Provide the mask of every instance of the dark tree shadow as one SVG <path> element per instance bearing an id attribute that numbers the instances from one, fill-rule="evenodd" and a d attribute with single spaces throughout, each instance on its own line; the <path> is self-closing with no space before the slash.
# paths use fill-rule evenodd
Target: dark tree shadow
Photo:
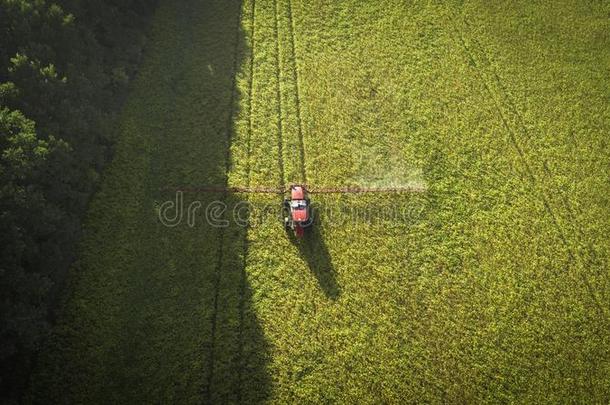
<path id="1" fill-rule="evenodd" d="M 297 238 L 291 230 L 286 231 L 290 240 L 298 249 L 302 258 L 306 261 L 310 270 L 316 278 L 321 288 L 327 297 L 334 300 L 338 298 L 340 294 L 340 289 L 336 281 L 335 272 L 329 252 L 320 229 L 321 224 L 318 210 L 313 206 L 312 216 L 314 220 L 313 224 L 309 227 L 305 229 L 305 233 L 302 239 Z"/>
<path id="2" fill-rule="evenodd" d="M 129 123 L 118 142 L 116 156 L 104 175 L 100 190 L 94 198 L 88 222 L 93 224 L 83 243 L 80 261 L 57 326 L 43 351 L 24 403 L 260 403 L 268 399 L 272 383 L 267 367 L 271 353 L 253 302 L 254 292 L 246 274 L 247 229 L 231 221 L 228 226 L 212 226 L 200 210 L 191 225 L 186 214 L 194 202 L 205 208 L 215 202 L 231 207 L 243 200 L 240 195 L 185 192 L 179 221 L 170 226 L 160 222 L 156 208 L 168 201 L 177 201 L 173 188 L 195 189 L 203 184 L 226 187 L 237 118 L 248 93 L 236 86 L 237 70 L 251 63 L 251 51 L 242 22 L 253 18 L 253 10 L 243 7 L 242 0 L 176 1 L 160 1 L 145 58 L 131 91 L 124 118 Z"/>

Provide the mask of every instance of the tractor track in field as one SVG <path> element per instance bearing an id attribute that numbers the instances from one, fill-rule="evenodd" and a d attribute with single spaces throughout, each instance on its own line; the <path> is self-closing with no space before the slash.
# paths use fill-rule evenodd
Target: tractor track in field
<path id="1" fill-rule="evenodd" d="M 282 111 L 280 71 L 280 56 L 279 51 L 280 47 L 278 12 L 278 0 L 273 0 L 274 16 L 275 47 L 276 81 L 276 96 L 278 104 L 278 159 L 278 163 L 280 174 L 280 187 L 285 188 L 285 176 L 283 150 L 283 126 Z"/>
<path id="2" fill-rule="evenodd" d="M 251 142 L 253 130 L 253 101 L 252 103 L 253 95 L 254 63 L 255 36 L 256 32 L 255 25 L 255 14 L 256 0 L 252 0 L 251 13 L 251 27 L 250 50 L 249 69 L 248 92 L 248 126 L 246 146 L 247 150 L 246 175 L 246 187 L 250 187 L 251 167 L 251 150 L 252 152 Z"/>
<path id="3" fill-rule="evenodd" d="M 520 129 L 527 138 L 531 138 L 530 132 L 527 128 L 523 116 L 519 111 L 513 99 L 511 98 L 503 80 L 499 76 L 497 71 L 492 65 L 488 54 L 483 46 L 475 36 L 470 38 L 473 43 L 480 51 L 487 65 L 491 67 L 490 71 L 501 92 L 505 99 L 505 103 L 517 119 L 517 123 Z M 578 220 L 574 215 L 571 205 L 565 195 L 559 189 L 557 195 L 559 195 L 566 210 L 570 221 L 576 225 L 578 231 L 583 235 L 582 226 Z M 548 166 L 548 161 L 542 158 L 541 162 L 543 171 L 550 177 L 554 176 Z M 469 27 L 468 23 L 464 22 L 465 27 Z"/>
<path id="4" fill-rule="evenodd" d="M 571 259 L 576 260 L 578 255 L 587 265 L 597 261 L 598 255 L 594 247 L 591 242 L 586 240 L 586 234 L 582 222 L 575 216 L 573 207 L 566 195 L 560 187 L 555 187 L 556 191 L 552 194 L 557 195 L 565 211 L 565 220 L 570 224 L 573 231 L 577 232 L 577 236 L 581 245 L 587 250 L 587 258 L 583 258 L 581 254 L 571 252 Z M 517 124 L 524 135 L 529 139 L 531 135 L 526 125 L 523 116 L 519 111 L 514 101 L 510 95 L 503 81 L 496 70 L 492 65 L 490 57 L 483 46 L 476 37 L 472 37 L 471 39 L 475 46 L 480 50 L 487 65 L 491 67 L 490 71 L 499 88 L 506 101 L 506 104 L 517 119 Z M 540 159 L 541 167 L 544 172 L 549 178 L 553 178 L 553 174 L 546 159 Z M 465 26 L 469 27 L 468 23 L 464 22 Z"/>
<path id="5" fill-rule="evenodd" d="M 211 338 L 207 380 L 203 389 L 203 396 L 205 404 L 213 402 L 211 389 L 214 376 L 215 354 L 216 326 L 218 314 L 218 303 L 221 273 L 224 257 L 225 227 L 220 227 L 218 234 L 218 240 L 217 261 L 215 269 L 213 284 L 214 284 L 214 293 L 211 326 Z M 238 9 L 234 41 L 233 64 L 233 68 L 231 86 L 231 92 L 227 117 L 226 128 L 225 169 L 225 183 L 228 183 L 228 177 L 231 164 L 231 159 L 230 148 L 233 135 L 232 122 L 235 112 L 235 105 L 237 98 L 237 75 L 240 45 L 239 44 L 239 39 L 242 15 L 242 10 L 241 3 L 237 2 Z M 225 190 L 222 194 L 221 199 L 223 203 L 227 201 L 228 191 Z"/>
<path id="6" fill-rule="evenodd" d="M 249 230 L 248 226 L 244 230 L 242 245 L 242 260 L 241 275 L 239 289 L 239 296 L 238 311 L 239 315 L 238 344 L 238 357 L 239 361 L 238 372 L 237 402 L 241 404 L 243 396 L 242 390 L 243 384 L 243 378 L 245 365 L 244 348 L 245 299 L 247 275 L 246 271 L 248 248 L 249 250 L 248 235 Z M 248 92 L 248 125 L 246 147 L 247 147 L 246 180 L 246 186 L 250 188 L 251 165 L 250 167 L 251 151 L 251 141 L 253 129 L 253 105 L 252 101 L 253 89 L 254 58 L 255 42 L 255 12 L 256 0 L 252 0 L 251 11 L 251 31 L 249 69 Z"/>
<path id="7" fill-rule="evenodd" d="M 517 152 L 521 163 L 534 189 L 538 191 L 539 197 L 556 230 L 561 241 L 566 249 L 571 262 L 583 262 L 581 255 L 575 252 L 567 237 L 566 232 L 559 222 L 558 217 L 550 203 L 547 195 L 541 186 L 532 168 L 526 153 L 519 143 L 516 132 L 518 129 L 527 136 L 529 135 L 522 116 L 519 112 L 494 68 L 489 69 L 501 92 L 500 96 L 501 100 L 497 100 L 488 82 L 483 73 L 485 69 L 477 60 L 473 52 L 466 42 L 464 34 L 457 24 L 454 16 L 449 11 L 448 16 L 460 43 L 476 72 L 478 78 L 481 82 L 509 135 L 510 143 Z M 588 277 L 580 271 L 579 275 L 596 307 L 599 314 L 607 320 L 607 315 Z M 508 120 L 500 103 L 516 116 L 518 128 L 514 129 Z M 472 39 L 473 44 L 478 47 L 480 52 L 491 67 L 489 57 L 482 46 L 476 39 Z M 581 226 L 570 216 L 572 226 L 578 229 L 581 234 L 583 233 Z M 563 202 L 570 215 L 572 211 L 569 207 L 569 202 L 562 196 Z M 548 174 L 552 174 L 543 160 L 544 171 Z"/>
<path id="8" fill-rule="evenodd" d="M 499 76 L 496 70 L 492 67 L 490 70 L 504 97 L 506 104 L 517 119 L 519 127 L 527 139 L 531 138 L 530 132 L 527 128 L 523 116 L 519 111 L 514 101 L 509 94 L 503 80 Z M 585 238 L 585 234 L 582 224 L 574 214 L 574 211 L 565 193 L 559 187 L 555 194 L 559 197 L 567 215 L 567 222 L 573 225 L 574 230 L 580 235 L 581 241 Z M 489 56 L 477 38 L 473 37 L 471 39 L 475 46 L 480 50 L 487 65 L 492 66 Z M 545 174 L 552 178 L 553 174 L 549 167 L 547 159 L 541 159 L 541 167 Z M 593 247 L 588 244 L 589 254 L 596 258 L 596 253 Z M 468 27 L 468 22 L 463 23 Z"/>
<path id="9" fill-rule="evenodd" d="M 499 76 L 496 70 L 492 67 L 490 70 L 495 80 L 504 96 L 507 105 L 517 119 L 518 125 L 523 133 L 528 139 L 531 138 L 530 132 L 527 128 L 523 116 L 519 111 L 514 101 L 509 94 L 503 80 Z M 567 215 L 568 222 L 572 224 L 574 228 L 579 234 L 581 238 L 585 238 L 585 233 L 582 224 L 574 214 L 573 208 L 565 194 L 560 188 L 555 194 L 559 197 Z M 489 57 L 483 46 L 480 43 L 476 37 L 470 38 L 474 44 L 482 53 L 487 65 L 491 67 L 491 62 Z M 541 159 L 541 165 L 542 169 L 547 176 L 552 177 L 554 176 L 548 165 L 548 161 L 545 159 Z M 596 256 L 593 248 L 589 247 L 591 256 Z M 463 23 L 468 27 L 467 22 Z"/>
<path id="10" fill-rule="evenodd" d="M 293 75 L 293 80 L 295 84 L 295 103 L 297 114 L 297 122 L 299 146 L 301 169 L 301 181 L 307 184 L 305 150 L 302 123 L 302 119 L 300 95 L 301 94 L 300 87 L 298 69 L 298 61 L 299 59 L 297 53 L 295 33 L 296 29 L 293 17 L 292 4 L 292 0 L 288 0 L 287 5 L 288 16 L 289 22 L 288 27 L 291 40 L 291 49 L 294 62 Z"/>

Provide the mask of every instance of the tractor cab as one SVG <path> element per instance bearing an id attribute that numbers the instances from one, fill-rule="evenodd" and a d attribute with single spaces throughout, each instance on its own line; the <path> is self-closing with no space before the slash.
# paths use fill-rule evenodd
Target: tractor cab
<path id="1" fill-rule="evenodd" d="M 293 185 L 290 189 L 290 197 L 284 200 L 284 208 L 285 212 L 284 217 L 284 223 L 286 230 L 294 230 L 296 237 L 302 237 L 304 233 L 304 229 L 311 226 L 312 221 L 310 209 L 310 201 L 304 186 L 298 185 Z"/>

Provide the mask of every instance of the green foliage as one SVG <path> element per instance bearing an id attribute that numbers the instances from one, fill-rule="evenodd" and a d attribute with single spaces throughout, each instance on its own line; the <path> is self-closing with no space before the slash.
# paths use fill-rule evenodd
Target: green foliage
<path id="1" fill-rule="evenodd" d="M 2 244 L 0 263 L 0 317 L 2 321 L 0 328 L 0 395 L 8 400 L 17 398 L 27 377 L 33 353 L 37 351 L 47 332 L 57 294 L 64 282 L 66 271 L 74 256 L 74 250 L 80 234 L 80 222 L 90 196 L 96 185 L 99 172 L 110 156 L 109 150 L 113 137 L 113 118 L 137 64 L 142 43 L 141 33 L 154 2 L 71 1 L 48 2 L 44 1 L 2 0 L 0 6 L 0 222 Z M 94 21 L 87 17 L 92 10 L 107 10 Z"/>
<path id="2" fill-rule="evenodd" d="M 610 385 L 609 168 L 607 63 L 610 57 L 608 6 L 599 2 L 455 2 L 401 1 L 167 1 L 162 2 L 155 18 L 148 52 L 121 117 L 117 152 L 88 211 L 85 240 L 59 321 L 41 357 L 26 399 L 31 402 L 112 403 L 162 402 L 391 403 L 429 402 L 472 403 L 608 402 Z M 160 204 L 176 197 L 159 189 L 223 184 L 273 187 L 303 180 L 313 186 L 418 184 L 428 189 L 421 195 L 312 196 L 321 209 L 313 231 L 301 242 L 288 236 L 277 219 L 253 211 L 250 227 L 211 228 L 200 213 L 194 226 L 165 227 L 156 219 Z M 258 207 L 278 207 L 279 196 L 185 194 L 185 205 L 198 199 L 204 206 L 216 199 L 233 206 L 247 201 Z M 84 18 L 107 18 L 103 9 Z M 383 217 L 387 209 L 407 216 Z M 112 72 L 119 83 L 122 71 Z"/>
<path id="3" fill-rule="evenodd" d="M 44 235 L 47 227 L 54 223 L 48 214 L 49 207 L 40 186 L 40 177 L 44 169 L 47 157 L 57 146 L 53 139 L 49 142 L 37 139 L 34 122 L 25 118 L 22 113 L 4 108 L 0 110 L 0 131 L 2 135 L 0 163 L 0 205 L 2 209 L 1 225 L 2 244 L 2 281 L 1 285 L 3 296 L 1 311 L 3 321 L 0 336 L 3 349 L 1 355 L 3 360 L 34 349 L 47 328 L 47 319 L 44 306 L 39 305 L 47 298 L 51 282 L 49 275 L 41 272 L 28 274 L 23 263 L 33 263 L 38 257 L 38 245 L 34 242 Z"/>

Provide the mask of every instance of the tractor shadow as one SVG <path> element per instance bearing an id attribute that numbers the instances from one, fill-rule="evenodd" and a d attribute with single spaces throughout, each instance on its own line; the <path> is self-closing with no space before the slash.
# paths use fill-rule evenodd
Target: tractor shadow
<path id="1" fill-rule="evenodd" d="M 306 262 L 310 270 L 316 278 L 321 288 L 327 297 L 335 301 L 340 296 L 340 289 L 336 279 L 336 275 L 329 252 L 320 229 L 320 222 L 317 210 L 313 208 L 313 213 L 314 222 L 311 227 L 305 228 L 305 233 L 302 239 L 298 239 L 291 230 L 287 231 L 288 237 L 292 244 L 297 247 L 301 256 Z"/>

